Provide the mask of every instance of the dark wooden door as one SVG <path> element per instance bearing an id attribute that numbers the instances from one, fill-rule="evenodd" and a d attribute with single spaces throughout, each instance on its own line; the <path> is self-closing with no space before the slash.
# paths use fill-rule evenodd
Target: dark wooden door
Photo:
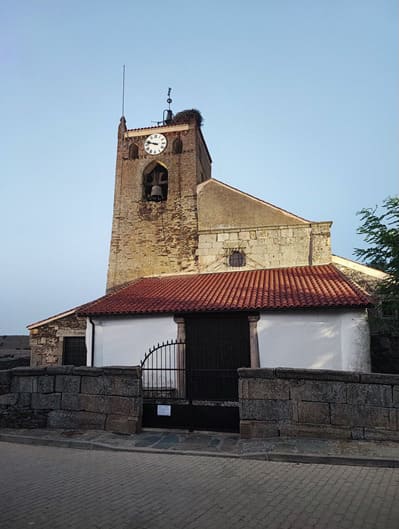
<path id="1" fill-rule="evenodd" d="M 65 337 L 63 344 L 63 365 L 86 366 L 87 364 L 87 354 L 85 341 L 85 337 Z"/>
<path id="2" fill-rule="evenodd" d="M 189 384 L 191 400 L 238 401 L 238 381 L 237 368 L 250 366 L 249 335 L 248 314 L 233 314 L 198 315 L 186 317 L 186 335 L 187 369 L 190 379 Z"/>

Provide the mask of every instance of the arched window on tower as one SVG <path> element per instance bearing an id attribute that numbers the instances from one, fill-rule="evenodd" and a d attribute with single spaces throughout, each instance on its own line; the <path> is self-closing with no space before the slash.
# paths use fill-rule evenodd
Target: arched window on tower
<path id="1" fill-rule="evenodd" d="M 132 143 L 129 147 L 129 152 L 128 157 L 130 160 L 135 159 L 137 159 L 139 156 L 138 145 L 134 143 Z"/>
<path id="2" fill-rule="evenodd" d="M 182 153 L 183 148 L 183 144 L 182 140 L 178 137 L 173 141 L 172 150 L 173 154 L 178 154 Z"/>
<path id="3" fill-rule="evenodd" d="M 168 171 L 166 167 L 160 163 L 152 162 L 145 170 L 143 174 L 143 196 L 146 201 L 151 201 L 158 202 L 167 200 L 168 188 Z"/>

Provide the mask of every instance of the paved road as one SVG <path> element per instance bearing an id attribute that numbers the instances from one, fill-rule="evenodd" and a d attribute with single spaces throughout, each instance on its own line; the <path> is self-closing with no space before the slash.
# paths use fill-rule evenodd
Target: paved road
<path id="1" fill-rule="evenodd" d="M 166 454 L 129 453 L 82 450 L 0 443 L 0 529 L 164 529 L 234 529 L 239 528 L 302 529 L 399 529 L 399 469 L 281 463 Z"/>

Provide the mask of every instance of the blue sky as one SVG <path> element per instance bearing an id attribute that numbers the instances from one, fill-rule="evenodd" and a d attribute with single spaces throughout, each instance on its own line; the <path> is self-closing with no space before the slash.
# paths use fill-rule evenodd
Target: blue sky
<path id="1" fill-rule="evenodd" d="M 121 110 L 121 66 L 126 63 L 126 91 L 125 112 L 128 128 L 143 127 L 161 119 L 168 87 L 172 87 L 173 111 L 198 108 L 204 116 L 203 132 L 212 156 L 214 177 L 311 220 L 332 220 L 332 252 L 351 259 L 354 248 L 363 245 L 356 233 L 359 209 L 376 205 L 389 195 L 398 194 L 398 6 L 395 0 L 322 0 L 204 1 L 193 3 L 179 0 L 143 2 L 131 0 L 99 1 L 5 0 L 0 5 L 1 122 L 0 137 L 1 213 L 0 334 L 24 333 L 26 325 L 104 294 L 112 215 L 116 136 Z"/>

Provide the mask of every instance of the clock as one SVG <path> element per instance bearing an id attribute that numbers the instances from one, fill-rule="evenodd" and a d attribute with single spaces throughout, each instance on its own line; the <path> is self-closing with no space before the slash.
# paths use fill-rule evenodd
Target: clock
<path id="1" fill-rule="evenodd" d="M 156 155 L 161 153 L 165 149 L 167 145 L 167 141 L 166 137 L 162 134 L 158 133 L 154 133 L 147 137 L 144 143 L 144 148 L 147 154 Z"/>

